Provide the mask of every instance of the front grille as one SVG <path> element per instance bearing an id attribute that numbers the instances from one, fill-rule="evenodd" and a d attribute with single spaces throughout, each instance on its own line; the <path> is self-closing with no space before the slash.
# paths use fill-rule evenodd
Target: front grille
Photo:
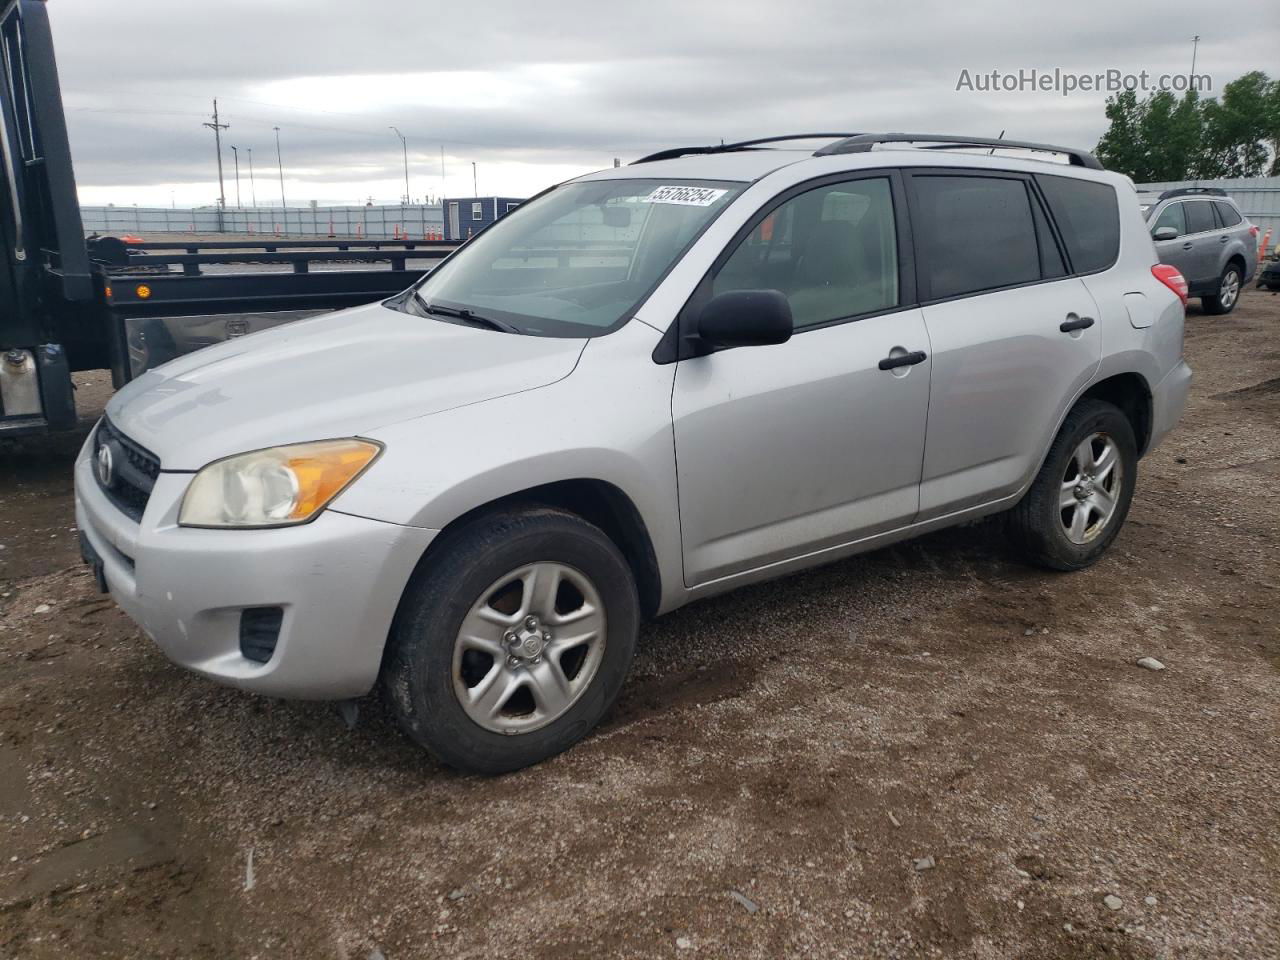
<path id="1" fill-rule="evenodd" d="M 94 459 L 93 464 L 94 474 L 100 488 L 110 501 L 135 522 L 140 521 L 160 471 L 160 461 L 156 456 L 123 435 L 104 417 L 95 432 L 93 450 Z"/>

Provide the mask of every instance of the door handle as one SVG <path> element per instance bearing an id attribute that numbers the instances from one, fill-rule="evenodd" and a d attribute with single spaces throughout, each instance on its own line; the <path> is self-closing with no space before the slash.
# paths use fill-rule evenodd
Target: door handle
<path id="1" fill-rule="evenodd" d="M 1227 236 L 1223 236 L 1219 238 L 1219 242 L 1224 244 L 1228 242 L 1229 241 L 1229 237 Z"/>
<path id="2" fill-rule="evenodd" d="M 880 360 L 878 366 L 881 371 L 886 371 L 900 367 L 915 365 L 920 363 L 927 359 L 926 353 L 922 351 L 914 351 L 895 356 L 886 357 Z"/>
<path id="3" fill-rule="evenodd" d="M 1093 326 L 1095 322 L 1094 318 L 1081 316 L 1069 315 L 1068 319 L 1062 322 L 1059 327 L 1060 331 L 1067 333 L 1079 330 L 1083 330 Z"/>
<path id="4" fill-rule="evenodd" d="M 1182 249 L 1188 250 L 1193 248 L 1193 243 L 1188 241 L 1182 245 Z"/>

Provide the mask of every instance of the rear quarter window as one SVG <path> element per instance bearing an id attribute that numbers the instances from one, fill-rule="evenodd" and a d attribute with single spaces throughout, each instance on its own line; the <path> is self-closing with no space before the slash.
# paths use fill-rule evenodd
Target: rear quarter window
<path id="1" fill-rule="evenodd" d="M 1118 199 L 1115 189 L 1107 184 L 1067 177 L 1038 175 L 1036 179 L 1049 205 L 1063 238 L 1075 273 L 1090 273 L 1109 268 L 1118 258 L 1120 234 Z"/>
<path id="2" fill-rule="evenodd" d="M 1213 201 L 1218 213 L 1224 227 L 1236 226 L 1242 222 L 1242 217 L 1231 204 L 1221 201 Z"/>

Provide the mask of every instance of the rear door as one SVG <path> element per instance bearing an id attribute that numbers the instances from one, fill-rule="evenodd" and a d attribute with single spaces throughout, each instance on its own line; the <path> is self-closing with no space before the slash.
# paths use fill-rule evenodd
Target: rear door
<path id="1" fill-rule="evenodd" d="M 1212 201 L 1205 199 L 1194 199 L 1181 202 L 1186 212 L 1187 234 L 1180 239 L 1186 269 L 1183 273 L 1191 284 L 1202 287 L 1215 287 L 1220 271 L 1221 250 L 1220 231 L 1214 214 Z"/>
<path id="2" fill-rule="evenodd" d="M 918 520 L 922 522 L 1015 493 L 1038 463 L 1047 437 L 1074 395 L 1091 377 L 1101 361 L 1101 338 L 1095 302 L 1081 280 L 1070 273 L 1061 243 L 1046 215 L 1039 189 L 1030 177 L 1014 173 L 936 169 L 915 171 L 908 182 L 913 231 L 917 239 L 918 283 L 932 351 L 932 376 Z"/>

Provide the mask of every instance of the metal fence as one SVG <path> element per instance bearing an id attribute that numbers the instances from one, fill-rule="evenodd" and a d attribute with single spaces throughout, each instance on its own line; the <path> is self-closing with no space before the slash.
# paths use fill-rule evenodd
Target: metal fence
<path id="1" fill-rule="evenodd" d="M 443 228 L 442 210 L 439 205 L 386 205 L 382 206 L 294 207 L 283 208 L 261 207 L 219 210 L 213 207 L 177 208 L 122 206 L 93 206 L 80 208 L 84 229 L 105 235 L 171 233 L 252 235 L 364 237 L 374 239 L 392 239 L 398 236 L 417 239 L 440 236 Z"/>
<path id="2" fill-rule="evenodd" d="M 1141 191 L 1158 191 L 1192 186 L 1221 188 L 1233 199 L 1247 218 L 1260 229 L 1260 239 L 1270 228 L 1272 247 L 1280 242 L 1280 177 L 1267 177 L 1188 181 L 1144 184 L 1138 185 Z"/>

